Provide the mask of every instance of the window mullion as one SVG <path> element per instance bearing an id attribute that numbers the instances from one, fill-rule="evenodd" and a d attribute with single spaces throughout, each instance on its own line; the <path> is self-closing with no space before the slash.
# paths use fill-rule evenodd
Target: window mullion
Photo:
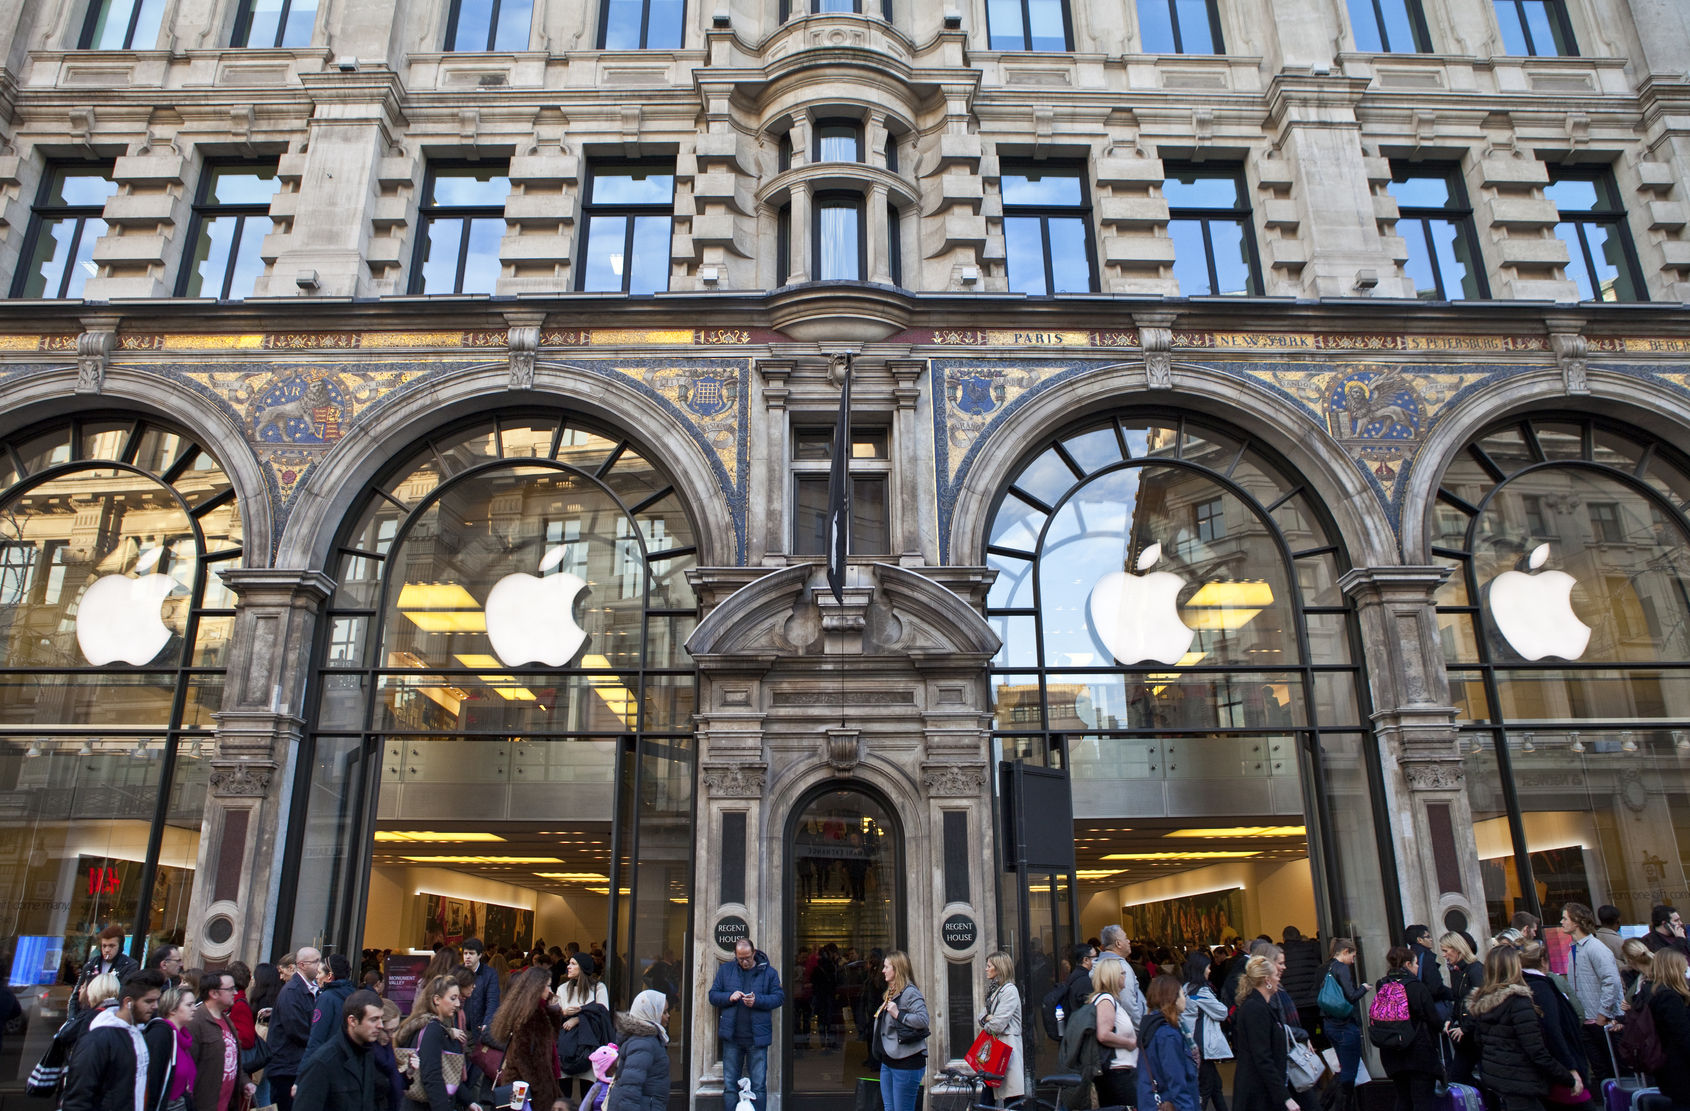
<path id="1" fill-rule="evenodd" d="M 219 300 L 228 300 L 244 230 L 245 215 L 235 215 L 235 222 L 228 256 L 225 262 L 225 270 L 220 288 Z"/>
<path id="2" fill-rule="evenodd" d="M 624 216 L 624 246 L 622 282 L 621 292 L 625 294 L 631 291 L 631 279 L 634 262 L 634 254 L 635 232 L 637 217 L 630 213 Z"/>
<path id="3" fill-rule="evenodd" d="M 131 12 L 124 40 L 123 49 L 130 50 L 134 49 L 134 37 L 137 30 L 140 16 L 145 0 L 133 0 Z"/>
<path id="4" fill-rule="evenodd" d="M 466 215 L 458 217 L 460 225 L 460 238 L 453 293 L 461 293 L 463 288 L 471 235 L 473 217 Z"/>
<path id="5" fill-rule="evenodd" d="M 650 0 L 641 0 L 641 26 L 639 38 L 639 45 L 641 49 L 648 49 L 651 9 Z"/>
<path id="6" fill-rule="evenodd" d="M 84 228 L 83 220 L 76 219 L 74 229 L 67 251 L 66 265 L 60 279 L 57 297 L 61 299 L 66 298 Z"/>
<path id="7" fill-rule="evenodd" d="M 291 0 L 283 0 L 273 41 L 272 46 L 278 48 L 282 47 L 291 8 Z"/>
<path id="8" fill-rule="evenodd" d="M 1174 41 L 1175 53 L 1184 54 L 1183 38 L 1177 5 L 1177 0 L 1167 0 L 1171 27 Z"/>

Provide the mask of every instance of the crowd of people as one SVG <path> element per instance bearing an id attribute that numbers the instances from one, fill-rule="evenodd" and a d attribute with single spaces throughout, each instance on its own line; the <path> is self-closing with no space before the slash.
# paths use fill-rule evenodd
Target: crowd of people
<path id="1" fill-rule="evenodd" d="M 672 962 L 654 961 L 644 974 L 648 985 L 623 1013 L 613 1014 L 602 974 L 603 950 L 537 947 L 531 951 L 490 949 L 477 939 L 436 947 L 406 1008 L 384 978 L 386 952 L 366 951 L 357 974 L 347 956 L 306 947 L 252 968 L 238 961 L 216 970 L 184 969 L 177 946 L 158 945 L 144 966 L 122 951 L 123 928 L 113 925 L 98 934 L 98 950 L 78 973 L 65 1022 L 31 1076 L 32 1094 L 56 1096 L 62 1111 L 490 1111 L 661 1111 L 670 1092 L 668 1030 L 679 979 Z"/>

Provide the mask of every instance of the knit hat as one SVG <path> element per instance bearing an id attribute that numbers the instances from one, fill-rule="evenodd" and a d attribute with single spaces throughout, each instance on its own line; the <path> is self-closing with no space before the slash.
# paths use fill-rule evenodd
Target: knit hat
<path id="1" fill-rule="evenodd" d="M 572 959 L 577 963 L 581 976 L 586 977 L 594 976 L 596 969 L 596 964 L 588 953 L 577 953 Z"/>
<path id="2" fill-rule="evenodd" d="M 589 1057 L 595 1079 L 603 1084 L 611 1082 L 610 1070 L 615 1065 L 618 1058 L 618 1048 L 614 1043 L 601 1046 L 593 1051 Z"/>

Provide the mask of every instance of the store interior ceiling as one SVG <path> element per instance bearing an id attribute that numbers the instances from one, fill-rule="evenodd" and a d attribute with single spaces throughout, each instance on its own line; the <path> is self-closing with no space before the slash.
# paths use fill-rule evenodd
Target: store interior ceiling
<path id="1" fill-rule="evenodd" d="M 1080 819 L 1075 822 L 1076 868 L 1080 888 L 1114 887 L 1156 879 L 1224 863 L 1279 864 L 1308 857 L 1306 829 L 1295 815 L 1214 817 Z"/>

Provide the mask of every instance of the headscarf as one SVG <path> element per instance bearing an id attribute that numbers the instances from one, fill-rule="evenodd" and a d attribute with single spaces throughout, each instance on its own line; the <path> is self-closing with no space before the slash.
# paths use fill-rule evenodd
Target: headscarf
<path id="1" fill-rule="evenodd" d="M 595 1079 L 601 1083 L 611 1083 L 610 1070 L 616 1062 L 618 1057 L 618 1048 L 613 1042 L 599 1047 L 592 1052 L 589 1057 Z"/>
<path id="2" fill-rule="evenodd" d="M 663 1016 L 667 1006 L 667 998 L 663 993 L 648 988 L 637 995 L 625 1016 L 630 1024 L 650 1026 L 651 1030 L 665 1045 L 668 1041 L 668 1036 L 663 1024 Z"/>

